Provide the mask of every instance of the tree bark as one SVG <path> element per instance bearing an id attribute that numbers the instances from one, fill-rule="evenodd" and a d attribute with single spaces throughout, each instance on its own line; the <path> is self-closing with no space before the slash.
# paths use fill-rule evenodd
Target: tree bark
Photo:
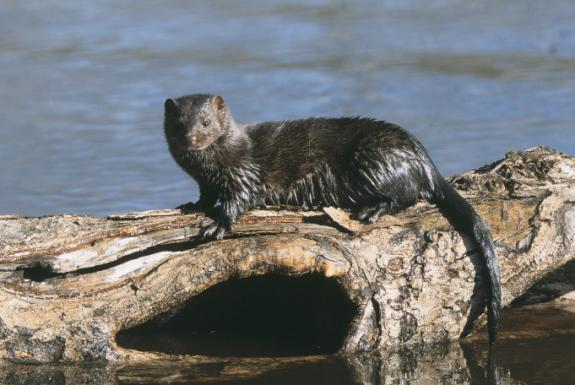
<path id="1" fill-rule="evenodd" d="M 427 343 L 459 338 L 467 325 L 481 325 L 483 292 L 477 253 L 466 249 L 464 240 L 432 206 L 422 202 L 394 217 L 386 216 L 374 225 L 364 225 L 350 219 L 348 213 L 339 209 L 327 208 L 320 212 L 301 212 L 285 210 L 255 210 L 244 215 L 222 241 L 201 242 L 194 240 L 205 217 L 199 213 L 184 215 L 175 210 L 152 211 L 96 218 L 87 216 L 67 215 L 32 218 L 0 216 L 0 359 L 21 362 L 56 362 L 106 360 L 144 360 L 165 358 L 165 355 L 122 348 L 114 340 L 118 332 L 172 311 L 215 284 L 232 279 L 273 273 L 294 276 L 315 272 L 336 279 L 358 309 L 340 352 L 372 351 L 383 348 Z M 476 170 L 453 176 L 450 181 L 470 202 L 491 227 L 500 261 L 504 304 L 508 304 L 548 273 L 562 266 L 575 257 L 575 158 L 542 147 L 520 152 L 509 152 L 504 159 Z"/>

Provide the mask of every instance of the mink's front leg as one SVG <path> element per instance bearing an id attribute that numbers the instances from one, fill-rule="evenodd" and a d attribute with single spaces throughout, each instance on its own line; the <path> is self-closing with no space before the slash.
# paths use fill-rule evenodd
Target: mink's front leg
<path id="1" fill-rule="evenodd" d="M 232 201 L 233 202 L 225 202 L 219 207 L 213 208 L 219 210 L 214 221 L 201 229 L 199 235 L 200 239 L 211 239 L 218 240 L 222 238 L 227 231 L 231 230 L 233 224 L 241 212 L 238 204 Z"/>

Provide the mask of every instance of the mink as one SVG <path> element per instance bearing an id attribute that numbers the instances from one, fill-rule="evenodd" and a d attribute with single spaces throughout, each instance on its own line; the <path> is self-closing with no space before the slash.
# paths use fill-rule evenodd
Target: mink
<path id="1" fill-rule="evenodd" d="M 178 165 L 194 178 L 199 185 L 200 197 L 193 207 L 206 213 L 215 220 L 200 231 L 201 238 L 221 239 L 242 212 L 253 208 L 268 205 L 283 205 L 309 209 L 330 206 L 348 209 L 356 219 L 373 224 L 382 214 L 394 214 L 414 204 L 418 199 L 422 198 L 438 206 L 443 215 L 460 231 L 468 235 L 481 252 L 484 273 L 488 285 L 486 297 L 490 343 L 495 341 L 500 319 L 501 297 L 498 260 L 489 228 L 472 207 L 442 176 L 421 143 L 412 135 L 397 125 L 384 121 L 361 117 L 313 118 L 240 124 L 234 120 L 222 97 L 206 94 L 194 94 L 166 100 L 164 129 L 170 152 Z"/>

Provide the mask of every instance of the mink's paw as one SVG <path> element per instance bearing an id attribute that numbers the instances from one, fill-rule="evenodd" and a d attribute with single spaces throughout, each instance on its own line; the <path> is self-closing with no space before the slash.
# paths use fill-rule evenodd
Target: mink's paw
<path id="1" fill-rule="evenodd" d="M 200 230 L 199 237 L 202 239 L 210 239 L 217 240 L 222 239 L 225 233 L 229 228 L 223 224 L 216 221 L 214 221 L 209 224 L 205 226 Z"/>
<path id="2" fill-rule="evenodd" d="M 200 209 L 196 203 L 192 202 L 187 202 L 189 203 L 186 203 L 177 207 L 176 206 L 176 210 L 180 210 L 182 214 L 187 214 L 200 211 Z"/>
<path id="3" fill-rule="evenodd" d="M 383 201 L 373 205 L 369 205 L 357 208 L 352 214 L 352 218 L 360 221 L 366 224 L 371 224 L 376 223 L 381 216 L 387 214 L 393 214 L 398 211 L 391 202 Z"/>
<path id="4" fill-rule="evenodd" d="M 196 201 L 198 202 L 189 202 L 185 204 L 176 207 L 176 209 L 181 211 L 182 214 L 200 213 L 204 213 L 207 217 L 213 217 L 217 215 L 217 211 L 214 207 L 207 204 L 201 200 Z"/>
<path id="5" fill-rule="evenodd" d="M 379 204 L 374 206 L 366 206 L 359 209 L 352 214 L 352 218 L 356 220 L 360 221 L 365 224 L 372 224 L 377 222 L 383 211 Z"/>

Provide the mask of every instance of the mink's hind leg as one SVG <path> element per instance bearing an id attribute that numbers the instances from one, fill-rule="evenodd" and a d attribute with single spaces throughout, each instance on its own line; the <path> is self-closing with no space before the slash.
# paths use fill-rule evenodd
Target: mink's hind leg
<path id="1" fill-rule="evenodd" d="M 376 222 L 381 215 L 390 214 L 395 214 L 402 209 L 396 204 L 389 200 L 385 200 L 374 204 L 357 207 L 353 212 L 352 217 L 363 222 L 372 224 Z"/>

